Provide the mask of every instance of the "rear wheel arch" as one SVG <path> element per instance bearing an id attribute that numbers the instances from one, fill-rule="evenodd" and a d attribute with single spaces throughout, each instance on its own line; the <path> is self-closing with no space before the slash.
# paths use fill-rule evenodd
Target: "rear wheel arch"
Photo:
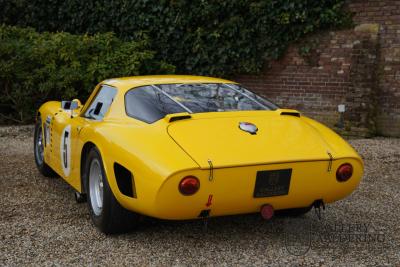
<path id="1" fill-rule="evenodd" d="M 91 141 L 86 141 L 83 146 L 81 151 L 80 166 L 80 175 L 81 193 L 86 194 L 88 193 L 87 183 L 88 179 L 88 169 L 87 162 L 89 154 L 92 149 L 96 149 L 99 154 L 100 154 L 105 174 L 105 178 L 110 185 L 111 185 L 111 189 L 115 197 L 117 198 L 117 195 L 124 195 L 119 186 L 118 183 L 115 171 L 115 164 L 119 165 L 127 170 L 131 174 L 132 178 L 132 182 L 135 187 L 135 189 L 132 188 L 132 196 L 127 196 L 135 198 L 137 197 L 136 187 L 134 179 L 134 174 L 132 170 L 125 167 L 123 163 L 122 164 L 114 160 L 111 160 L 112 164 L 106 160 L 107 156 L 103 148 L 97 144 L 98 142 L 95 143 Z"/>
<path id="2" fill-rule="evenodd" d="M 86 181 L 87 177 L 86 170 L 85 165 L 86 167 L 86 161 L 89 153 L 92 148 L 97 147 L 93 142 L 87 141 L 84 145 L 81 152 L 80 168 L 81 186 L 81 193 L 87 193 L 86 186 Z"/>
<path id="3" fill-rule="evenodd" d="M 83 176 L 81 182 L 85 187 L 85 192 L 87 196 L 87 202 L 92 220 L 97 227 L 103 232 L 108 234 L 124 232 L 133 228 L 138 222 L 138 215 L 123 208 L 116 198 L 109 185 L 109 178 L 106 172 L 105 167 L 104 159 L 102 156 L 101 149 L 92 142 L 86 142 L 82 149 L 82 155 L 81 159 L 84 178 Z M 101 188 L 101 197 L 93 197 L 98 195 L 95 188 L 99 188 L 94 179 L 98 175 L 91 176 L 90 172 L 95 170 L 90 165 L 97 160 L 100 165 L 102 181 L 100 186 Z M 101 205 L 97 205 L 94 203 L 101 203 Z"/>
<path id="4" fill-rule="evenodd" d="M 98 145 L 98 144 L 91 141 L 86 141 L 82 148 L 81 155 L 80 165 L 81 185 L 81 193 L 87 193 L 86 189 L 86 182 L 87 176 L 86 171 L 86 162 L 89 154 L 92 149 L 94 148 L 97 150 L 101 157 L 104 170 L 106 174 L 106 178 L 109 182 L 110 177 L 109 179 L 108 171 L 113 171 L 108 169 L 105 162 L 105 153 L 103 153 L 103 151 L 102 147 Z"/>

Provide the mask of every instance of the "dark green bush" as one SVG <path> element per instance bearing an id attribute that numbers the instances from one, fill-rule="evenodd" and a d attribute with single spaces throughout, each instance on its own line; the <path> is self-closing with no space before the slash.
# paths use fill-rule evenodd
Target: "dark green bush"
<path id="1" fill-rule="evenodd" d="M 344 8 L 345 0 L 206 0 L 198 1 L 176 0 L 16 0 L 0 0 L 0 23 L 25 27 L 33 27 L 43 34 L 39 34 L 31 29 L 20 29 L 2 26 L 0 30 L 0 90 L 4 91 L 0 104 L 0 120 L 6 116 L 22 122 L 29 121 L 32 117 L 34 108 L 47 99 L 69 98 L 76 95 L 82 97 L 86 96 L 96 83 L 105 78 L 128 75 L 168 72 L 174 71 L 165 61 L 177 67 L 177 73 L 198 74 L 217 76 L 229 76 L 240 73 L 254 73 L 260 70 L 265 62 L 277 58 L 283 54 L 287 46 L 307 34 L 320 30 L 345 26 L 351 24 L 351 18 Z M 74 34 L 85 34 L 80 36 L 63 33 L 50 34 L 46 32 L 68 32 Z"/>
<path id="2" fill-rule="evenodd" d="M 0 121 L 11 120 L 22 123 L 29 122 L 33 119 L 35 109 L 43 102 L 50 99 L 70 99 L 74 97 L 85 99 L 97 83 L 107 78 L 134 75 L 145 73 L 158 73 L 173 72 L 174 68 L 170 65 L 154 59 L 154 52 L 148 50 L 148 42 L 143 34 L 141 41 L 121 41 L 112 33 L 79 36 L 66 33 L 38 33 L 31 28 L 24 29 L 2 25 L 0 29 L 0 87 L 1 91 L 0 110 Z"/>
<path id="3" fill-rule="evenodd" d="M 67 0 L 0 0 L 0 21 L 8 24 L 33 27 L 41 31 L 64 31 L 74 33 L 114 32 L 121 38 L 132 39 L 138 31 L 149 33 L 151 47 L 156 53 L 156 58 L 175 64 L 179 73 L 200 74 L 223 76 L 239 73 L 258 72 L 266 60 L 276 59 L 284 52 L 288 45 L 306 34 L 322 29 L 337 27 L 349 24 L 350 18 L 343 8 L 345 0 L 225 0 L 203 1 L 173 0 Z"/>

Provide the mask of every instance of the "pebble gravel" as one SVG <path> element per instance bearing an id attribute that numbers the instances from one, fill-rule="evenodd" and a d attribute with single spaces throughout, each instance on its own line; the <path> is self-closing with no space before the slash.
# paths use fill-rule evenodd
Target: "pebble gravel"
<path id="1" fill-rule="evenodd" d="M 211 218 L 206 229 L 202 221 L 171 222 L 146 218 L 137 229 L 125 234 L 107 236 L 99 232 L 91 223 L 86 204 L 77 204 L 74 199 L 73 190 L 59 178 L 46 178 L 40 175 L 36 168 L 33 157 L 32 126 L 17 127 L 0 127 L 0 266 L 38 265 L 43 266 L 127 266 L 189 266 L 196 265 L 219 266 L 377 266 L 400 266 L 400 139 L 390 138 L 354 139 L 349 141 L 364 159 L 365 173 L 359 187 L 352 195 L 341 201 L 327 205 L 320 221 L 313 210 L 299 218 L 276 217 L 269 221 L 263 221 L 258 214 Z"/>

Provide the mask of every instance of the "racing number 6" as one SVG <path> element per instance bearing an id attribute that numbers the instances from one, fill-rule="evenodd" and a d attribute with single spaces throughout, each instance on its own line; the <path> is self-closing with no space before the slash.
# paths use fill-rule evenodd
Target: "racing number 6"
<path id="1" fill-rule="evenodd" d="M 60 164 L 63 170 L 65 177 L 67 177 L 70 175 L 71 165 L 71 126 L 67 125 L 62 132 L 60 138 Z"/>
<path id="2" fill-rule="evenodd" d="M 69 132 L 67 131 L 65 131 L 63 141 L 63 160 L 64 168 L 68 168 L 68 158 L 67 155 L 68 157 L 67 147 L 68 149 L 67 145 L 67 141 L 69 134 Z"/>

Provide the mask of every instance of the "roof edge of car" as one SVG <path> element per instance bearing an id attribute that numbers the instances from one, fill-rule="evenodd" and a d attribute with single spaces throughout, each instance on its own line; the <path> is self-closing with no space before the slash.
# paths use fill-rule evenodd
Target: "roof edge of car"
<path id="1" fill-rule="evenodd" d="M 149 85 L 168 84 L 191 83 L 222 83 L 237 84 L 237 82 L 232 81 L 220 78 L 209 77 L 205 76 L 183 75 L 147 75 L 145 76 L 137 76 L 114 78 L 108 79 L 101 82 L 101 83 L 116 87 L 123 90 L 128 90 L 137 87 Z"/>

